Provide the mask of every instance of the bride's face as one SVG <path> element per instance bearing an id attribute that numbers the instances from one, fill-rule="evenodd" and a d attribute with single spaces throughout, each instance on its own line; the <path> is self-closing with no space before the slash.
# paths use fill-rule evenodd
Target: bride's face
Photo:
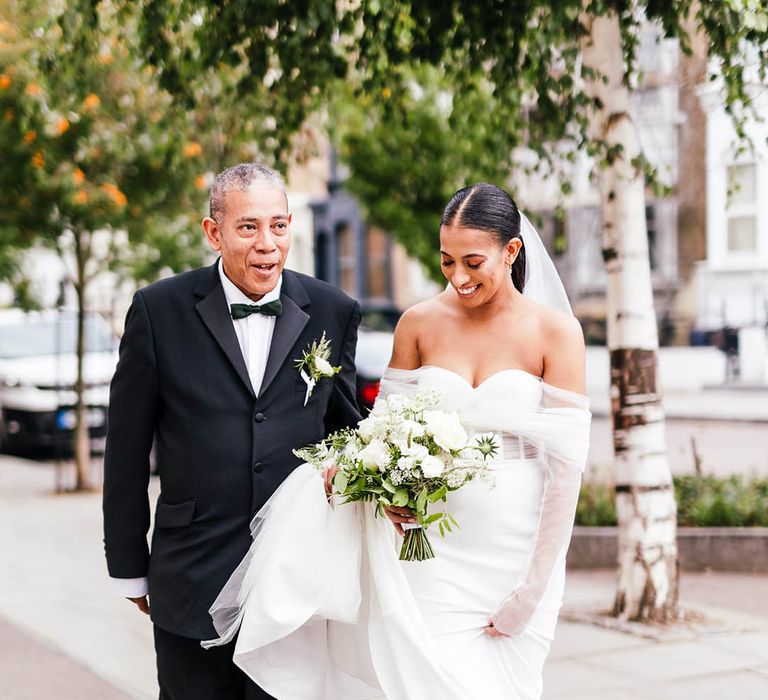
<path id="1" fill-rule="evenodd" d="M 462 304 L 471 307 L 476 307 L 488 302 L 501 290 L 509 291 L 514 289 L 510 275 L 510 266 L 514 260 L 521 245 L 519 239 L 513 239 L 506 245 L 502 245 L 495 234 L 481 230 L 457 226 L 442 226 L 440 230 L 440 246 L 442 270 L 444 275 L 456 292 Z"/>

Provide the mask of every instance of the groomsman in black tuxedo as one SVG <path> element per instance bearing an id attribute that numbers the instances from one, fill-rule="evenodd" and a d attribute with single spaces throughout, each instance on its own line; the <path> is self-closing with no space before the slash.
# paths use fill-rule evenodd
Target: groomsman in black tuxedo
<path id="1" fill-rule="evenodd" d="M 213 266 L 177 275 L 138 290 L 128 313 L 118 366 L 112 382 L 105 464 L 104 503 L 105 547 L 109 573 L 118 592 L 152 617 L 161 700 L 221 700 L 271 697 L 248 680 L 232 662 L 233 644 L 204 651 L 198 642 L 217 636 L 207 611 L 250 545 L 249 521 L 299 462 L 291 450 L 322 439 L 330 431 L 356 424 L 360 418 L 356 404 L 354 359 L 360 306 L 333 286 L 284 268 L 290 245 L 291 217 L 281 176 L 262 165 L 250 163 L 229 168 L 216 177 L 210 191 L 210 215 L 201 223 L 209 245 L 221 255 Z M 319 378 L 307 400 L 307 386 L 295 364 L 307 347 L 325 334 L 331 345 L 330 363 L 342 369 L 336 376 Z M 154 442 L 161 489 L 155 512 L 151 548 L 146 544 L 151 512 L 148 498 L 149 456 Z"/>

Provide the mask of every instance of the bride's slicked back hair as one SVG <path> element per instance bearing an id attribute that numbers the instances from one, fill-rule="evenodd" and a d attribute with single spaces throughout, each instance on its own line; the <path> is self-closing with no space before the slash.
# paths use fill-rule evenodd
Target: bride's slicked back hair
<path id="1" fill-rule="evenodd" d="M 522 243 L 521 228 L 521 215 L 515 202 L 507 192 L 497 186 L 487 183 L 478 183 L 461 188 L 452 196 L 445 209 L 441 221 L 441 226 L 456 226 L 482 230 L 495 234 L 501 246 L 505 246 L 513 238 L 520 238 Z M 524 288 L 526 267 L 525 250 L 523 245 L 511 268 L 511 274 L 514 286 L 522 293 Z"/>

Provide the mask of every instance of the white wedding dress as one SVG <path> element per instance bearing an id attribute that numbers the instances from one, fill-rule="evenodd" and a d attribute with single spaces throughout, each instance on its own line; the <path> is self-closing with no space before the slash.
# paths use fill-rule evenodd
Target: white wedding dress
<path id="1" fill-rule="evenodd" d="M 541 697 L 542 671 L 554 634 L 564 586 L 565 561 L 580 480 L 587 453 L 590 416 L 586 397 L 550 386 L 527 372 L 511 368 L 492 375 L 476 388 L 450 370 L 429 366 L 414 370 L 387 369 L 381 384 L 384 395 L 436 389 L 442 397 L 441 410 L 456 411 L 470 432 L 496 432 L 502 440 L 502 456 L 493 465 L 493 480 L 477 480 L 448 496 L 447 509 L 461 526 L 443 538 L 434 530 L 428 531 L 436 558 L 422 562 L 399 562 L 399 541 L 389 520 L 374 517 L 371 505 L 327 505 L 321 475 L 304 464 L 289 477 L 254 520 L 254 545 L 211 609 L 219 638 L 203 645 L 226 643 L 239 631 L 234 660 L 259 685 L 279 700 L 526 700 Z M 483 631 L 492 616 L 496 627 L 511 636 L 491 637 Z"/>

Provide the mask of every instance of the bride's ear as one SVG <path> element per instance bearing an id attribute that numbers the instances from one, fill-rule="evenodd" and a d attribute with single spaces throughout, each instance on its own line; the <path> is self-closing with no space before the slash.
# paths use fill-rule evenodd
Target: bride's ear
<path id="1" fill-rule="evenodd" d="M 512 265 L 517 257 L 522 247 L 522 241 L 518 236 L 509 240 L 505 247 L 505 259 L 508 266 Z"/>

